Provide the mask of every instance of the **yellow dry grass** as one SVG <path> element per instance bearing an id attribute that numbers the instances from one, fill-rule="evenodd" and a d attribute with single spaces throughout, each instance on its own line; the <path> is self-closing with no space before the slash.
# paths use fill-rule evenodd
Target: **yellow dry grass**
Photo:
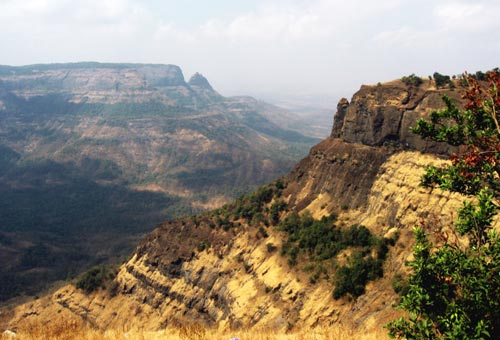
<path id="1" fill-rule="evenodd" d="M 49 324 L 45 325 L 37 324 L 31 324 L 25 325 L 20 329 L 18 329 L 15 337 L 4 334 L 0 335 L 1 340 L 13 339 L 34 340 L 71 340 L 75 339 L 82 340 L 196 340 L 229 340 L 236 338 L 239 340 L 341 340 L 346 339 L 369 340 L 380 340 L 388 338 L 386 333 L 382 328 L 378 333 L 364 334 L 360 334 L 353 331 L 340 328 L 318 328 L 287 333 L 271 330 L 246 330 L 224 331 L 203 328 L 202 326 L 185 326 L 178 328 L 152 332 L 153 331 L 133 330 L 126 331 L 122 330 L 98 330 L 74 321 L 62 321 L 56 324 Z"/>

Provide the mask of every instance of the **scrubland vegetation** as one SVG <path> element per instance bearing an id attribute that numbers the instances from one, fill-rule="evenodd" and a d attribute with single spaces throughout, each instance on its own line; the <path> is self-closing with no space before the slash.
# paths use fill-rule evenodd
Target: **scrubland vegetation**
<path id="1" fill-rule="evenodd" d="M 287 239 L 283 245 L 281 252 L 283 256 L 288 256 L 288 263 L 292 266 L 296 266 L 300 257 L 305 264 L 303 270 L 312 273 L 309 279 L 312 284 L 323 278 L 328 280 L 332 275 L 334 285 L 333 298 L 338 299 L 347 295 L 356 298 L 364 293 L 366 283 L 383 276 L 383 264 L 390 245 L 394 244 L 395 240 L 375 237 L 365 226 L 355 224 L 349 227 L 342 228 L 334 224 L 336 217 L 331 215 L 320 220 L 315 220 L 307 213 L 301 216 L 295 213 L 291 213 L 277 227 L 287 233 Z M 349 254 L 345 264 L 339 264 L 337 257 L 341 252 L 347 250 Z"/>
<path id="2" fill-rule="evenodd" d="M 397 234 L 391 239 L 376 237 L 363 225 L 340 226 L 335 224 L 337 218 L 334 214 L 326 216 L 319 220 L 314 218 L 306 211 L 300 215 L 287 207 L 281 196 L 286 184 L 279 180 L 272 184 L 261 187 L 252 194 L 241 197 L 233 203 L 213 212 L 211 218 L 213 228 L 221 228 L 227 231 L 240 226 L 245 223 L 257 231 L 256 236 L 260 238 L 268 237 L 268 228 L 272 228 L 283 233 L 284 239 L 280 254 L 288 259 L 288 264 L 309 274 L 309 282 L 314 284 L 322 279 L 333 284 L 334 288 L 332 295 L 334 299 L 339 299 L 347 295 L 350 300 L 364 294 L 367 283 L 383 276 L 383 265 L 390 246 L 395 244 Z M 268 251 L 272 253 L 276 249 L 272 244 L 268 244 Z M 342 253 L 342 261 L 337 257 Z"/>
<path id="3" fill-rule="evenodd" d="M 270 121 L 276 108 L 249 98 L 224 98 L 211 89 L 192 88 L 185 81 L 180 68 L 170 65 L 76 63 L 18 67 L 0 66 L 0 236 L 0 257 L 5 260 L 0 267 L 0 301 L 40 294 L 56 282 L 73 278 L 94 265 L 120 262 L 119 258 L 130 254 L 141 236 L 149 232 L 162 221 L 211 209 L 283 174 L 319 140 L 304 136 Z M 81 99 L 80 93 L 93 93 Z"/>

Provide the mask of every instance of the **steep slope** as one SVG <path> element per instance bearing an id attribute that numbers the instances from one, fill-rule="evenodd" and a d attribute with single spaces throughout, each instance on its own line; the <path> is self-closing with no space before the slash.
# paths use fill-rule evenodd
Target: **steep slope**
<path id="1" fill-rule="evenodd" d="M 35 294 L 47 283 L 73 276 L 91 265 L 130 254 L 139 238 L 165 219 L 215 208 L 284 174 L 300 159 L 317 140 L 286 130 L 271 122 L 252 104 L 254 99 L 226 98 L 217 93 L 202 75 L 196 74 L 187 83 L 180 68 L 174 65 L 76 63 L 16 67 L 0 66 L 0 251 L 5 255 L 0 262 L 0 281 L 10 283 L 0 286 L 0 301 L 21 293 Z"/>
<path id="2" fill-rule="evenodd" d="M 332 135 L 339 138 L 330 137 L 312 148 L 310 153 L 283 179 L 231 204 L 211 213 L 164 223 L 140 243 L 131 259 L 121 266 L 118 274 L 106 290 L 98 289 L 88 295 L 73 286 L 67 286 L 49 296 L 18 308 L 10 326 L 20 325 L 29 320 L 51 320 L 55 313 L 69 318 L 79 317 L 99 328 L 128 328 L 160 329 L 193 322 L 223 328 L 254 327 L 288 329 L 328 325 L 354 329 L 363 333 L 378 329 L 397 314 L 393 307 L 398 298 L 392 286 L 399 274 L 406 275 L 405 261 L 411 257 L 412 228 L 423 219 L 435 221 L 431 233 L 444 233 L 452 218 L 450 213 L 460 206 L 463 197 L 435 190 L 431 191 L 418 186 L 426 164 L 445 162 L 432 154 L 423 154 L 418 150 L 436 150 L 448 152 L 443 146 L 414 142 L 394 120 L 401 121 L 403 117 L 425 115 L 440 104 L 430 99 L 443 91 L 424 86 L 419 89 L 407 87 L 400 82 L 374 87 L 363 87 L 350 102 L 341 101 Z M 298 212 L 319 222 L 322 217 L 336 215 L 335 219 L 323 219 L 321 223 L 333 230 L 349 230 L 350 226 L 363 225 L 387 245 L 388 252 L 383 261 L 383 276 L 369 281 L 359 296 L 347 295 L 335 300 L 332 296 L 336 272 L 345 264 L 353 263 L 358 248 L 343 248 L 331 258 L 310 262 L 312 252 L 299 246 L 294 261 L 288 248 L 293 235 L 287 228 L 288 218 Z M 400 101 L 403 89 L 407 93 L 420 95 L 419 104 L 408 110 L 406 100 Z M 363 115 L 364 119 L 356 119 L 356 115 Z M 371 256 L 373 249 L 363 256 Z M 366 131 L 367 121 L 372 123 Z M 428 107 L 421 103 L 433 103 Z"/>

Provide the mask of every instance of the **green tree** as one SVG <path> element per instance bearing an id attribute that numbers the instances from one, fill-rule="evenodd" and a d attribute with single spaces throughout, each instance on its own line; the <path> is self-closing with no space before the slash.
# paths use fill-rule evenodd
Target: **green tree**
<path id="1" fill-rule="evenodd" d="M 410 74 L 412 75 L 402 77 L 401 79 L 403 83 L 409 86 L 411 85 L 416 87 L 420 86 L 423 82 L 422 78 L 419 77 L 414 74 Z"/>
<path id="2" fill-rule="evenodd" d="M 436 85 L 437 88 L 442 87 L 450 83 L 451 81 L 449 76 L 447 75 L 443 75 L 437 72 L 436 71 L 433 75 Z"/>
<path id="3" fill-rule="evenodd" d="M 432 113 L 429 120 L 419 120 L 413 131 L 425 138 L 458 146 L 458 151 L 451 156 L 451 165 L 442 167 L 428 166 L 422 180 L 423 185 L 429 187 L 438 186 L 443 189 L 468 195 L 469 199 L 463 205 L 454 224 L 457 233 L 469 239 L 468 243 L 460 242 L 444 233 L 433 244 L 428 236 L 426 222 L 415 228 L 416 242 L 414 249 L 414 260 L 409 263 L 412 273 L 408 281 L 408 288 L 401 298 L 400 308 L 406 311 L 406 316 L 394 321 L 388 325 L 390 337 L 413 339 L 500 339 L 500 238 L 492 227 L 493 219 L 498 213 L 500 194 L 500 127 L 498 123 L 500 108 L 500 74 L 493 71 L 486 73 L 490 86 L 484 89 L 472 76 L 464 75 L 467 90 L 463 97 L 466 102 L 464 110 L 460 110 L 445 96 L 446 109 Z"/>

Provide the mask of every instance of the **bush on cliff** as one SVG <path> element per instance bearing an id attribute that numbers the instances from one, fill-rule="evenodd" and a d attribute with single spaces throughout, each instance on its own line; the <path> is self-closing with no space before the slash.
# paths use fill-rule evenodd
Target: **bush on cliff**
<path id="1" fill-rule="evenodd" d="M 410 74 L 412 75 L 402 77 L 401 80 L 403 83 L 409 86 L 413 86 L 417 87 L 421 85 L 423 82 L 422 78 L 419 77 L 414 74 Z"/>
<path id="2" fill-rule="evenodd" d="M 310 282 L 314 283 L 318 281 L 321 275 L 328 278 L 332 273 L 334 286 L 333 298 L 338 299 L 347 295 L 351 298 L 356 298 L 365 293 L 365 287 L 368 282 L 383 276 L 383 265 L 391 240 L 383 238 L 377 238 L 364 226 L 355 224 L 347 228 L 341 228 L 335 225 L 336 215 L 326 216 L 319 220 L 315 219 L 307 212 L 300 216 L 297 212 L 292 212 L 279 224 L 278 228 L 287 233 L 287 238 L 282 247 L 281 254 L 288 257 L 288 263 L 292 266 L 296 266 L 302 258 L 305 270 L 313 272 L 310 278 Z M 348 249 L 350 254 L 347 265 L 339 266 L 336 259 L 337 255 L 342 251 Z"/>
<path id="3" fill-rule="evenodd" d="M 437 72 L 436 71 L 433 75 L 436 85 L 437 88 L 446 86 L 447 85 L 452 82 L 451 81 L 450 76 L 441 74 Z"/>
<path id="4" fill-rule="evenodd" d="M 117 269 L 101 265 L 93 267 L 86 272 L 80 275 L 76 281 L 75 286 L 79 289 L 83 290 L 85 294 L 89 294 L 101 288 L 106 288 L 109 283 L 109 289 L 113 290 L 117 287 L 112 283 L 117 273 Z"/>
<path id="5" fill-rule="evenodd" d="M 441 230 L 432 230 L 424 220 L 421 227 L 415 228 L 416 242 L 414 249 L 414 260 L 409 263 L 412 270 L 405 292 L 401 298 L 400 308 L 407 312 L 406 316 L 388 324 L 390 337 L 413 339 L 500 339 L 500 237 L 492 227 L 493 219 L 498 213 L 500 194 L 500 126 L 498 122 L 500 110 L 500 73 L 488 71 L 489 88 L 484 88 L 472 77 L 465 75 L 464 79 L 468 87 L 464 96 L 466 103 L 464 110 L 460 110 L 445 96 L 446 109 L 432 113 L 429 120 L 419 120 L 413 131 L 425 138 L 458 146 L 460 151 L 451 157 L 451 165 L 438 168 L 429 165 L 421 183 L 427 187 L 439 186 L 443 189 L 468 195 L 471 199 L 467 200 L 458 212 L 454 233 L 467 237 L 470 242 L 460 242 L 448 232 Z M 430 231 L 440 236 L 435 245 L 428 236 Z"/>

